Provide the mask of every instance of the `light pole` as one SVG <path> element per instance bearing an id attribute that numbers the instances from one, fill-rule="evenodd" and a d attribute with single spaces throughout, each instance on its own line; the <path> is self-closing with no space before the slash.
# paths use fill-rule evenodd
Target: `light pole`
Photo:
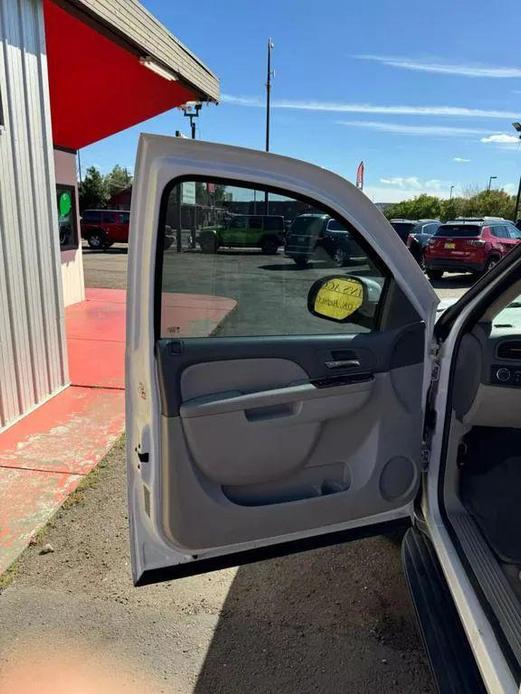
<path id="1" fill-rule="evenodd" d="M 491 187 L 492 180 L 495 180 L 499 177 L 495 176 L 490 176 L 489 179 L 487 190 L 489 193 L 491 189 Z"/>
<path id="2" fill-rule="evenodd" d="M 185 117 L 187 117 L 190 119 L 191 139 L 196 139 L 196 126 L 195 119 L 199 117 L 199 113 L 202 107 L 202 103 L 192 102 L 187 102 L 182 108 Z"/>
<path id="3" fill-rule="evenodd" d="M 455 187 L 455 185 L 451 185 L 450 188 L 449 200 L 453 199 L 452 198 L 452 194 Z"/>
<path id="4" fill-rule="evenodd" d="M 520 176 L 518 187 L 514 216 L 514 223 L 516 223 L 518 219 L 521 194 L 521 178 Z M 515 122 L 511 124 L 518 134 L 521 140 L 521 123 Z"/>
<path id="5" fill-rule="evenodd" d="M 270 151 L 270 109 L 271 87 L 271 80 L 274 73 L 271 68 L 271 51 L 274 47 L 274 45 L 271 38 L 269 38 L 267 48 L 267 70 L 266 93 L 266 126 L 265 149 L 266 153 Z M 268 192 L 265 192 L 265 214 L 269 215 L 269 199 Z"/>

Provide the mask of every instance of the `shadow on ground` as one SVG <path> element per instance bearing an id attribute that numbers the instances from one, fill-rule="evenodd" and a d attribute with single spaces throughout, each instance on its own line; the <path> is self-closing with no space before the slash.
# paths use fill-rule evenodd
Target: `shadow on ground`
<path id="1" fill-rule="evenodd" d="M 395 543 L 383 538 L 363 541 L 241 567 L 231 585 L 194 691 L 198 694 L 221 692 L 283 692 L 287 694 L 319 691 L 360 693 L 370 691 L 401 692 L 430 692 L 432 685 L 401 571 L 399 551 Z"/>
<path id="2" fill-rule="evenodd" d="M 467 274 L 446 274 L 439 280 L 432 280 L 431 284 L 434 289 L 453 289 L 470 288 L 479 278 L 469 273 Z"/>

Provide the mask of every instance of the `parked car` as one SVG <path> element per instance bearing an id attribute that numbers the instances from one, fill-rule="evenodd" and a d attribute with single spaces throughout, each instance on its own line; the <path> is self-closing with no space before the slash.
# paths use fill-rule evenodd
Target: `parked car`
<path id="1" fill-rule="evenodd" d="M 312 213 L 306 213 L 296 216 L 286 234 L 285 255 L 293 259 L 298 266 L 305 267 L 313 257 L 322 259 L 331 260 L 338 266 L 344 266 L 352 259 L 363 255 L 358 245 L 352 240 L 350 232 L 338 221 L 328 214 Z"/>
<path id="2" fill-rule="evenodd" d="M 126 210 L 87 209 L 81 213 L 80 224 L 81 238 L 86 240 L 88 244 L 92 249 L 101 250 L 107 249 L 115 243 L 128 243 L 129 237 L 129 232 L 130 212 Z M 171 227 L 167 227 L 167 233 L 165 233 L 163 241 L 165 250 L 173 244 L 175 233 Z"/>
<path id="3" fill-rule="evenodd" d="M 422 226 L 431 223 L 439 223 L 439 220 L 431 219 L 422 219 L 418 220 L 406 219 L 391 219 L 390 224 L 404 243 L 407 244 L 408 238 L 411 233 L 418 233 Z"/>
<path id="4" fill-rule="evenodd" d="M 88 209 L 81 213 L 81 237 L 86 240 L 91 248 L 96 249 L 104 249 L 109 247 L 115 243 L 128 243 L 129 229 L 129 211 L 117 210 Z"/>
<path id="5" fill-rule="evenodd" d="M 424 268 L 424 254 L 429 241 L 436 232 L 441 224 L 440 220 L 419 220 L 412 230 L 409 234 L 407 240 L 407 246 L 415 259 L 422 268 Z"/>
<path id="6" fill-rule="evenodd" d="M 276 254 L 280 246 L 284 244 L 285 229 L 283 216 L 271 215 L 230 215 L 224 219 L 222 224 L 203 229 L 199 234 L 199 243 L 202 251 L 206 253 L 216 253 L 220 247 L 254 248 L 260 248 L 264 254 L 271 255 Z"/>
<path id="7" fill-rule="evenodd" d="M 133 219 L 146 233 L 132 235 L 128 262 L 126 393 L 126 452 L 132 576 L 137 587 L 403 529 L 402 563 L 439 692 L 517 694 L 521 667 L 521 548 L 519 491 L 521 484 L 521 334 L 510 314 L 520 311 L 521 244 L 435 320 L 438 297 L 405 247 L 370 200 L 332 172 L 298 161 L 248 149 L 142 134 L 135 171 Z M 195 266 L 193 254 L 187 260 L 202 291 L 220 297 L 226 286 L 234 319 L 222 322 L 219 336 L 178 335 L 171 302 L 161 299 L 173 289 L 173 275 L 157 253 L 163 231 L 157 221 L 165 196 L 177 180 L 187 180 L 195 171 L 199 177 L 252 188 L 259 179 L 273 193 L 309 200 L 317 209 L 325 203 L 354 224 L 350 231 L 373 259 L 384 289 L 372 286 L 376 310 L 367 315 L 370 276 L 340 270 L 285 277 L 267 271 L 265 282 L 272 282 L 263 307 L 247 298 L 259 281 L 238 263 L 219 277 Z M 481 229 L 495 224 L 459 221 L 445 226 L 463 233 L 434 238 L 484 241 Z M 288 317 L 288 331 L 279 331 L 281 314 Z M 360 565 L 355 574 L 370 573 L 376 567 Z M 326 672 L 322 691 L 332 690 Z M 346 629 L 346 638 L 356 638 L 356 630 Z M 343 577 L 348 594 L 350 572 Z M 327 595 L 332 604 L 343 596 Z"/>
<path id="8" fill-rule="evenodd" d="M 445 271 L 452 272 L 469 272 L 479 274 L 491 269 L 521 241 L 521 232 L 512 222 L 503 219 L 482 217 L 484 218 L 460 218 L 441 225 L 429 241 L 425 250 L 425 266 L 427 274 L 433 280 L 440 279 Z"/>

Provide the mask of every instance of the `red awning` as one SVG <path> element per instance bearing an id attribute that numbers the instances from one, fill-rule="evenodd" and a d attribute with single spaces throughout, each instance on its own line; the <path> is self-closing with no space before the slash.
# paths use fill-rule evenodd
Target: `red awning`
<path id="1" fill-rule="evenodd" d="M 55 146 L 76 150 L 198 97 L 193 92 L 178 81 L 170 81 L 152 71 L 141 63 L 139 53 L 121 39 L 93 23 L 80 14 L 72 14 L 50 0 L 44 0 L 44 11 L 53 137 Z"/>

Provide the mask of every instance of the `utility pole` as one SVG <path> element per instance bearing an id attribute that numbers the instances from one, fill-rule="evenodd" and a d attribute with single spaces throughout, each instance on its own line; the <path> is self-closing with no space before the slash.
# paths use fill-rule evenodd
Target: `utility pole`
<path id="1" fill-rule="evenodd" d="M 455 187 L 455 185 L 451 185 L 450 188 L 449 200 L 453 199 L 452 198 L 453 191 Z"/>
<path id="2" fill-rule="evenodd" d="M 271 51 L 274 45 L 270 37 L 268 40 L 267 53 L 267 70 L 266 93 L 266 130 L 265 151 L 270 152 L 270 109 L 271 87 L 271 80 L 274 73 L 271 68 Z M 269 197 L 268 192 L 265 192 L 265 214 L 269 215 Z"/>
<path id="3" fill-rule="evenodd" d="M 514 217 L 514 223 L 517 223 L 519 215 L 519 209 L 521 194 L 521 176 L 519 180 L 517 195 L 516 200 L 516 201 Z"/>
<path id="4" fill-rule="evenodd" d="M 492 181 L 493 180 L 497 179 L 497 176 L 490 176 L 489 179 L 488 185 L 487 189 L 489 193 L 491 189 L 491 185 Z"/>

